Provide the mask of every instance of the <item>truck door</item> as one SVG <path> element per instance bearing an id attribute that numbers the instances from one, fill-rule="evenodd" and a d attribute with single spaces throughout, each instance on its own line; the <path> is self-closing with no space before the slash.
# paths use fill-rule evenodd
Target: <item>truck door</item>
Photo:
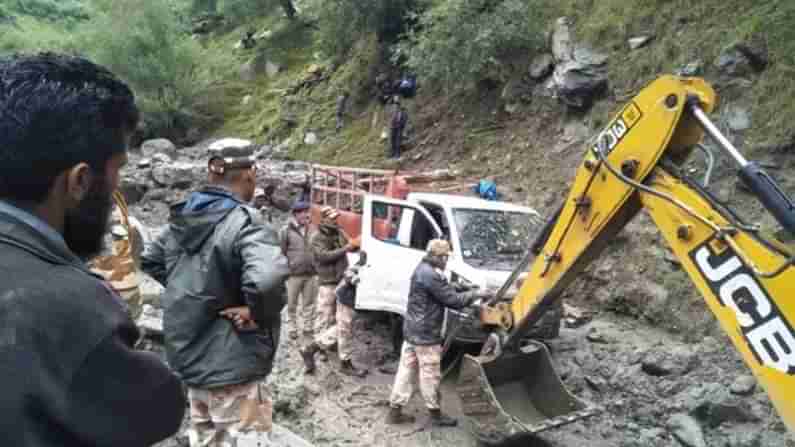
<path id="1" fill-rule="evenodd" d="M 364 310 L 385 311 L 404 314 L 408 297 L 410 278 L 415 268 L 425 255 L 427 244 L 430 240 L 441 237 L 442 232 L 427 211 L 418 204 L 379 196 L 369 195 L 364 198 L 361 247 L 367 254 L 367 263 L 360 271 L 360 282 L 357 288 L 356 308 Z"/>

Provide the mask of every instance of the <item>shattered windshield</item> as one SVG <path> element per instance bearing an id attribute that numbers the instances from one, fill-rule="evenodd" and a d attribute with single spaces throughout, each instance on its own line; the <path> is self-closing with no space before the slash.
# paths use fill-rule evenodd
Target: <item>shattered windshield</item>
<path id="1" fill-rule="evenodd" d="M 453 210 L 453 215 L 460 239 L 464 261 L 474 267 L 488 267 L 489 269 L 510 271 L 522 258 L 529 246 L 531 234 L 534 224 L 530 213 L 501 211 L 497 210 L 465 209 L 458 208 Z"/>

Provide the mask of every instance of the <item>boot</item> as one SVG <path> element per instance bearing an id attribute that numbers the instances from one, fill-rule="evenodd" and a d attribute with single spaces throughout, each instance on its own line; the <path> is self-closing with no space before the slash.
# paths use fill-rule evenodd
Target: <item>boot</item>
<path id="1" fill-rule="evenodd" d="M 351 360 L 343 360 L 340 364 L 340 372 L 346 375 L 362 378 L 367 375 L 368 371 L 364 369 L 358 369 L 352 364 Z"/>
<path id="2" fill-rule="evenodd" d="M 389 411 L 387 415 L 386 423 L 392 425 L 414 423 L 415 421 L 415 417 L 411 415 L 404 414 L 402 411 L 402 407 L 398 406 L 390 406 Z"/>
<path id="3" fill-rule="evenodd" d="M 303 350 L 300 351 L 302 357 L 305 365 L 305 374 L 311 375 L 315 372 L 316 366 L 314 358 L 315 354 L 320 350 L 319 346 L 315 343 L 312 343 Z"/>
<path id="4" fill-rule="evenodd" d="M 457 426 L 457 419 L 453 418 L 442 413 L 440 409 L 429 409 L 432 425 L 438 427 L 453 427 Z"/>

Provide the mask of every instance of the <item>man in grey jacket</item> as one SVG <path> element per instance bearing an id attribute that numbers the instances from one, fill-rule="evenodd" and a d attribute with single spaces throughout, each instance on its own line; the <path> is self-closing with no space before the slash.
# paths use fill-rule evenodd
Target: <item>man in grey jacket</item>
<path id="1" fill-rule="evenodd" d="M 292 206 L 292 218 L 280 231 L 280 244 L 281 250 L 288 260 L 290 275 L 287 282 L 288 304 L 289 332 L 291 339 L 298 339 L 299 331 L 305 336 L 301 346 L 312 341 L 313 333 L 316 288 L 315 273 L 309 241 L 310 234 L 309 227 L 310 215 L 308 203 L 299 201 Z M 301 308 L 302 324 L 298 325 L 298 307 Z M 299 296 L 302 302 L 299 307 Z"/>
<path id="2" fill-rule="evenodd" d="M 402 413 L 402 409 L 410 399 L 414 391 L 413 379 L 419 373 L 420 389 L 431 417 L 432 424 L 436 426 L 456 426 L 457 421 L 441 412 L 440 403 L 441 356 L 443 339 L 441 331 L 444 318 L 445 308 L 462 309 L 474 303 L 479 297 L 476 293 L 459 294 L 448 282 L 444 274 L 450 250 L 449 242 L 442 240 L 432 240 L 429 244 L 426 256 L 415 270 L 411 278 L 409 297 L 404 323 L 404 342 L 399 365 L 390 399 L 390 410 L 386 421 L 391 424 L 409 423 L 414 421 L 415 417 Z"/>
<path id="3" fill-rule="evenodd" d="M 272 421 L 270 400 L 260 384 L 270 372 L 278 343 L 280 327 L 280 312 L 284 305 L 284 282 L 288 273 L 286 260 L 280 250 L 276 231 L 263 223 L 258 211 L 245 205 L 251 200 L 255 190 L 256 166 L 250 150 L 231 148 L 211 158 L 208 165 L 210 185 L 192 193 L 187 200 L 172 206 L 169 227 L 142 255 L 142 269 L 167 286 L 163 296 L 165 345 L 168 361 L 188 387 L 191 412 L 191 446 L 213 446 L 267 443 Z"/>

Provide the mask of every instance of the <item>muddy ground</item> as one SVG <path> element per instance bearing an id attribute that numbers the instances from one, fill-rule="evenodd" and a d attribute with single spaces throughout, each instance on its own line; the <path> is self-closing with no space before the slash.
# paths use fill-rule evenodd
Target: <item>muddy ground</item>
<path id="1" fill-rule="evenodd" d="M 569 390 L 581 398 L 605 408 L 602 414 L 513 443 L 524 446 L 625 446 L 662 447 L 666 446 L 774 447 L 795 446 L 768 400 L 721 331 L 701 304 L 693 304 L 689 285 L 676 264 L 665 255 L 665 249 L 645 216 L 640 216 L 593 267 L 564 296 L 566 302 L 590 314 L 591 319 L 575 328 L 564 327 L 559 338 L 548 342 L 557 369 Z M 384 422 L 393 375 L 377 371 L 390 347 L 387 324 L 376 314 L 360 314 L 357 320 L 354 362 L 371 370 L 366 379 L 354 379 L 336 373 L 337 358 L 332 356 L 327 363 L 321 363 L 315 376 L 305 376 L 295 341 L 287 339 L 286 324 L 270 382 L 275 405 L 275 420 L 319 447 L 358 446 L 413 446 L 474 447 L 478 445 L 463 422 L 458 428 L 430 428 L 419 394 L 415 396 L 407 412 L 417 416 L 417 423 L 393 428 Z M 131 154 L 131 169 L 126 180 L 131 190 L 143 192 L 131 208 L 132 214 L 154 229 L 166 223 L 168 205 L 201 182 L 203 147 L 182 149 L 176 159 L 186 166 L 156 174 L 157 165 L 142 167 L 146 154 Z M 262 161 L 261 180 L 281 184 L 305 167 L 290 163 Z M 444 410 L 460 417 L 459 403 L 450 383 L 443 384 Z M 183 432 L 157 447 L 187 445 Z M 655 266 L 654 275 L 649 278 L 646 264 Z M 276 214 L 275 223 L 283 221 L 285 216 Z M 670 274 L 676 281 L 663 281 Z"/>
<path id="2" fill-rule="evenodd" d="M 602 313 L 578 328 L 563 328 L 558 339 L 547 342 L 558 370 L 569 390 L 582 399 L 604 407 L 604 411 L 597 416 L 511 443 L 517 446 L 625 446 L 662 447 L 667 446 L 776 447 L 795 446 L 768 400 L 726 340 L 707 337 L 695 343 L 683 342 L 683 337 L 652 328 L 633 319 L 610 313 Z M 479 447 L 464 421 L 456 428 L 433 428 L 430 424 L 418 393 L 406 411 L 417 417 L 417 423 L 397 427 L 384 424 L 393 375 L 377 371 L 389 350 L 388 326 L 374 314 L 362 314 L 357 318 L 354 363 L 369 368 L 370 374 L 364 379 L 355 379 L 336 373 L 337 359 L 333 354 L 326 363 L 320 362 L 315 376 L 305 376 L 295 341 L 286 338 L 286 322 L 274 370 L 268 381 L 273 395 L 276 421 L 319 447 L 360 446 L 406 446 Z M 453 415 L 460 416 L 459 402 L 450 382 L 444 382 L 442 407 Z M 173 446 L 185 441 L 174 438 L 162 445 Z"/>

